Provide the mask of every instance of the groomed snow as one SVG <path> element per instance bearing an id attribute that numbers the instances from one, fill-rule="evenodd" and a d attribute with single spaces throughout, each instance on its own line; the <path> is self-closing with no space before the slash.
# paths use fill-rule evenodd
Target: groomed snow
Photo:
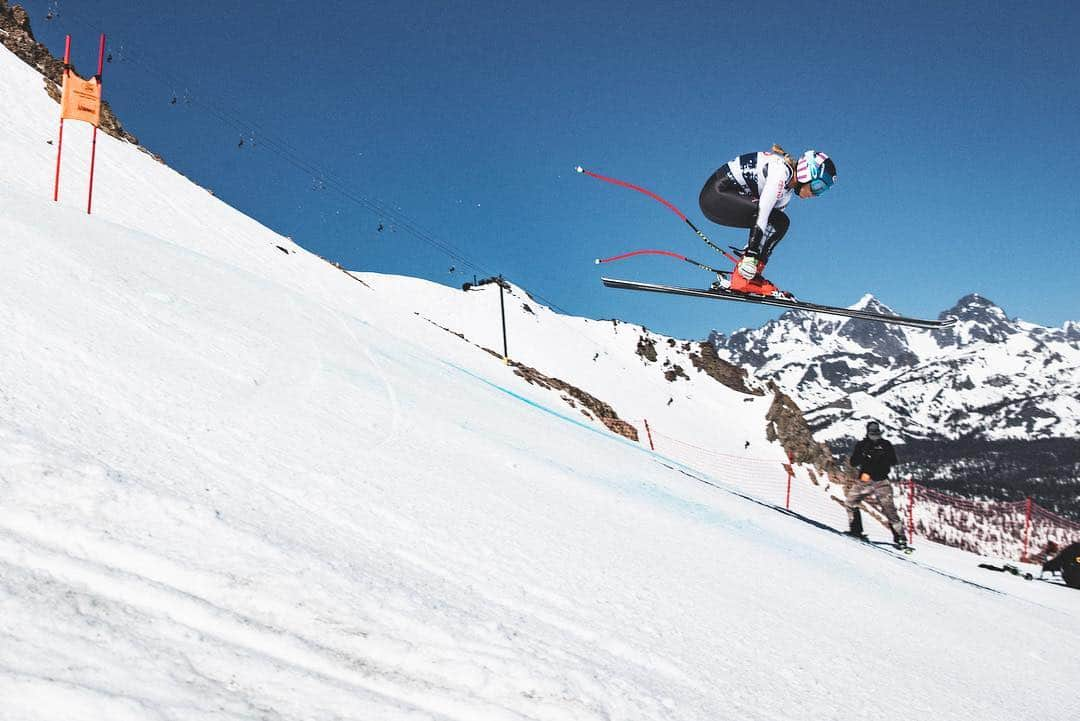
<path id="1" fill-rule="evenodd" d="M 725 480 L 662 458 L 584 418 L 552 392 L 524 383 L 506 364 L 417 315 L 418 282 L 349 276 L 255 223 L 130 146 L 100 137 L 94 216 L 83 212 L 87 133 L 73 122 L 66 129 L 63 203 L 50 201 L 56 109 L 33 70 L 0 49 L 0 250 L 0 718 L 15 720 L 375 719 L 420 721 L 799 719 L 1076 719 L 1080 592 L 975 569 L 976 557 L 926 546 L 913 563 L 836 536 L 739 496 Z M 765 404 L 718 389 L 709 404 L 731 397 L 729 423 L 760 423 Z M 522 349 L 536 368 L 582 350 Z M 621 358 L 623 341 L 597 332 L 589 340 Z M 763 456 L 779 453 L 748 427 Z M 612 395 L 628 393 L 609 379 Z"/>

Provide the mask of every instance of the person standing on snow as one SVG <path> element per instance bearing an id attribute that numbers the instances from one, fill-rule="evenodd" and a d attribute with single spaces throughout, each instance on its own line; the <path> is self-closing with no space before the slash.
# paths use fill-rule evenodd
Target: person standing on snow
<path id="1" fill-rule="evenodd" d="M 846 501 L 850 527 L 847 535 L 865 539 L 859 507 L 862 501 L 872 496 L 877 499 L 892 529 L 894 542 L 899 548 L 907 545 L 904 529 L 894 504 L 892 489 L 888 476 L 897 459 L 893 445 L 882 437 L 881 426 L 875 421 L 870 421 L 866 428 L 866 437 L 856 444 L 850 458 L 850 465 L 857 470 L 858 476 L 846 489 Z"/>
<path id="2" fill-rule="evenodd" d="M 809 149 L 796 162 L 780 145 L 773 145 L 770 151 L 750 153 L 739 156 L 720 167 L 705 184 L 699 196 L 699 205 L 703 213 L 710 221 L 724 226 L 750 229 L 749 238 L 730 280 L 720 279 L 721 286 L 734 291 L 770 295 L 777 292 L 777 288 L 762 277 L 763 270 L 773 250 L 786 233 L 790 220 L 783 210 L 795 194 L 804 199 L 819 196 L 834 184 L 837 172 L 834 162 L 826 154 Z"/>

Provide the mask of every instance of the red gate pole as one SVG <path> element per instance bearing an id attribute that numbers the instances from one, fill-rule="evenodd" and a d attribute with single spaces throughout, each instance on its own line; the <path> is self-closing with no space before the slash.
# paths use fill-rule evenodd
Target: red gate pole
<path id="1" fill-rule="evenodd" d="M 1027 562 L 1030 535 L 1029 534 L 1030 530 L 1032 507 L 1032 500 L 1029 495 L 1026 500 L 1026 514 L 1025 519 L 1024 542 L 1023 550 L 1021 558 L 1021 562 Z"/>
<path id="2" fill-rule="evenodd" d="M 95 124 L 93 131 L 92 147 L 88 198 L 87 213 L 91 213 L 95 163 L 96 155 L 96 145 L 98 128 Z M 102 82 L 104 55 L 106 40 L 106 35 L 102 33 L 100 39 L 99 56 L 99 60 L 97 76 L 97 81 L 100 87 Z M 102 103 L 103 101 L 103 92 L 102 94 Z"/>
<path id="3" fill-rule="evenodd" d="M 915 499 L 915 486 L 913 478 L 909 477 L 908 485 L 909 489 L 908 516 L 908 539 L 909 541 L 914 538 L 913 511 Z"/>
<path id="4" fill-rule="evenodd" d="M 644 423 L 647 434 L 649 440 L 650 448 L 651 450 L 656 451 L 654 446 L 650 428 L 647 419 L 644 419 Z"/>
<path id="5" fill-rule="evenodd" d="M 54 202 L 58 201 L 59 179 L 60 175 L 62 144 L 64 123 L 63 112 L 63 100 L 61 97 L 61 116 L 59 130 L 59 137 L 57 147 L 57 157 L 54 186 Z M 69 72 L 68 68 L 70 59 L 71 36 L 67 34 L 65 45 L 64 68 L 64 76 L 66 77 Z"/>
<path id="6" fill-rule="evenodd" d="M 793 469 L 793 454 L 789 450 L 788 455 L 789 463 L 786 467 L 787 475 L 787 488 L 785 505 L 785 509 L 790 510 L 790 502 L 792 481 Z"/>
<path id="7" fill-rule="evenodd" d="M 1006 514 L 1002 512 L 1001 519 L 1000 546 L 1000 554 L 1001 558 L 1006 558 L 1005 538 L 1007 534 Z"/>

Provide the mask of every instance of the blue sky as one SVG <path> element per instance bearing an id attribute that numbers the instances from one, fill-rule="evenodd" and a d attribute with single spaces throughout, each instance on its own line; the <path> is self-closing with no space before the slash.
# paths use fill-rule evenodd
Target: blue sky
<path id="1" fill-rule="evenodd" d="M 575 174 L 576 164 L 644 186 L 674 202 L 717 244 L 742 244 L 746 233 L 709 224 L 696 206 L 699 188 L 714 169 L 732 157 L 779 142 L 794 153 L 813 146 L 835 157 L 840 179 L 829 195 L 789 206 L 793 226 L 768 267 L 771 279 L 810 301 L 847 305 L 869 291 L 903 314 L 935 316 L 968 292 L 979 292 L 1015 316 L 1050 326 L 1080 318 L 1076 133 L 1080 125 L 1080 11 L 1075 3 L 919 2 L 617 2 L 233 2 L 25 1 L 37 38 L 62 55 L 64 34 L 73 33 L 75 65 L 89 75 L 96 62 L 98 32 L 109 37 L 104 93 L 131 131 L 175 168 L 235 206 L 308 248 L 349 268 L 414 275 L 451 285 L 499 272 L 562 311 L 598 318 L 615 317 L 688 339 L 760 324 L 778 311 L 604 289 L 599 275 L 706 286 L 711 277 L 675 260 L 648 256 L 598 268 L 592 259 L 640 248 L 668 249 L 711 264 L 723 264 L 675 215 L 647 197 Z"/>

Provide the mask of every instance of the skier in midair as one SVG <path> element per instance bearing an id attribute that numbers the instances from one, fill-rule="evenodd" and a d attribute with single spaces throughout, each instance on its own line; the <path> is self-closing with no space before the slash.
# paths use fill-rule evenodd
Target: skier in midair
<path id="1" fill-rule="evenodd" d="M 850 465 L 856 469 L 857 477 L 846 488 L 846 501 L 850 527 L 847 535 L 865 539 L 859 507 L 862 501 L 872 496 L 876 498 L 892 529 L 894 544 L 902 548 L 908 546 L 904 528 L 894 505 L 892 488 L 888 476 L 897 459 L 893 445 L 883 438 L 880 423 L 871 420 L 866 427 L 866 437 L 856 443 L 850 458 Z"/>
<path id="2" fill-rule="evenodd" d="M 822 195 L 836 182 L 836 165 L 829 156 L 816 150 L 808 150 L 796 160 L 779 145 L 773 145 L 770 151 L 748 153 L 737 157 L 717 169 L 703 187 L 699 197 L 699 205 L 704 215 L 713 222 L 725 226 L 750 229 L 748 241 L 730 278 L 730 290 L 771 296 L 778 291 L 776 287 L 761 275 L 771 254 L 788 229 L 790 220 L 783 210 L 795 194 L 804 199 Z M 725 278 L 720 281 L 727 287 Z"/>

